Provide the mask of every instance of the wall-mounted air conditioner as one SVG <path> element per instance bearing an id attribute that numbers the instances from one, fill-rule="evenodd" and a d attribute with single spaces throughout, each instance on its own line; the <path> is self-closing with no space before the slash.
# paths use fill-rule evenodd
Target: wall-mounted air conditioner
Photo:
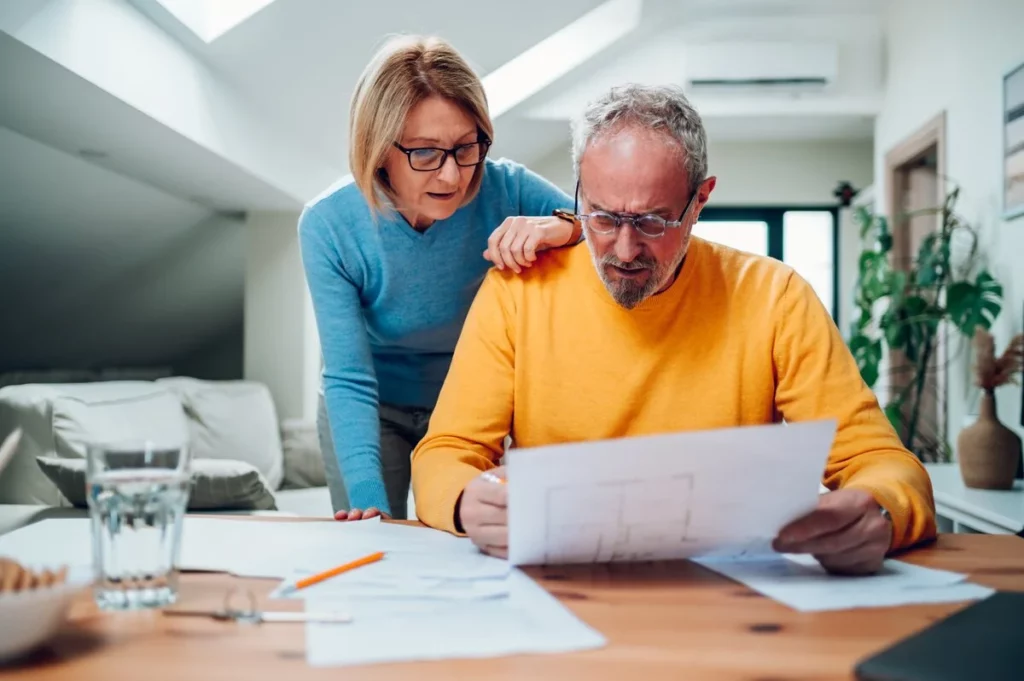
<path id="1" fill-rule="evenodd" d="M 695 44 L 687 47 L 685 60 L 686 87 L 692 91 L 727 90 L 731 91 L 770 90 L 788 92 L 826 89 L 835 82 L 838 71 L 839 49 L 835 43 L 807 42 L 715 42 Z"/>

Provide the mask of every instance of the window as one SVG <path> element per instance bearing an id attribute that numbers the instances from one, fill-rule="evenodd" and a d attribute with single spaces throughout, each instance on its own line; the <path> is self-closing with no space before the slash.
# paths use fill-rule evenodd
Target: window
<path id="1" fill-rule="evenodd" d="M 838 313 L 838 295 L 837 212 L 835 208 L 721 208 L 709 207 L 704 210 L 693 232 L 697 236 L 748 252 L 773 257 L 789 264 L 810 284 L 834 319 Z"/>
<path id="2" fill-rule="evenodd" d="M 272 0 L 157 0 L 164 9 L 206 43 L 210 43 L 270 4 Z"/>
<path id="3" fill-rule="evenodd" d="M 693 233 L 709 241 L 714 241 L 739 250 L 767 256 L 769 252 L 768 242 L 769 238 L 768 223 L 761 221 L 707 221 L 702 218 L 694 228 Z"/>

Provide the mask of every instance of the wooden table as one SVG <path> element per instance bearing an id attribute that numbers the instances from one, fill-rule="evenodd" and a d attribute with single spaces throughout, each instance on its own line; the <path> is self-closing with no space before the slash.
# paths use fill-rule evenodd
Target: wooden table
<path id="1" fill-rule="evenodd" d="M 158 612 L 115 614 L 98 612 L 86 593 L 72 610 L 71 623 L 51 645 L 16 667 L 0 668 L 0 676 L 11 681 L 144 679 L 148 681 L 200 679 L 302 681 L 309 679 L 590 679 L 620 681 L 649 681 L 655 679 L 730 679 L 758 681 L 849 679 L 856 660 L 959 609 L 966 604 L 940 604 L 806 614 L 795 612 L 689 562 L 531 569 L 530 574 L 610 641 L 605 649 L 562 655 L 532 655 L 483 660 L 461 660 L 325 669 L 306 666 L 303 625 L 241 625 L 202 619 L 166 617 Z M 907 553 L 903 559 L 920 565 L 968 573 L 975 582 L 1006 590 L 1024 590 L 1024 540 L 1012 536 L 942 535 L 934 545 Z M 276 582 L 234 578 L 221 574 L 184 574 L 180 607 L 218 607 L 228 585 L 242 585 L 265 597 Z M 272 601 L 270 608 L 300 608 L 298 601 Z"/>

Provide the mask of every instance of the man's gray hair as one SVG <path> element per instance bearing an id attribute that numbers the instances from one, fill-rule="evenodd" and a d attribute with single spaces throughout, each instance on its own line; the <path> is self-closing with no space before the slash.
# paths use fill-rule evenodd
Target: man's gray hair
<path id="1" fill-rule="evenodd" d="M 651 130 L 660 130 L 678 143 L 685 157 L 685 165 L 690 181 L 690 191 L 695 192 L 707 176 L 707 137 L 701 118 L 678 86 L 652 86 L 631 84 L 613 88 L 604 96 L 590 103 L 582 115 L 572 123 L 573 148 L 572 153 L 575 175 L 579 178 L 580 163 L 587 146 L 602 133 L 632 125 Z"/>

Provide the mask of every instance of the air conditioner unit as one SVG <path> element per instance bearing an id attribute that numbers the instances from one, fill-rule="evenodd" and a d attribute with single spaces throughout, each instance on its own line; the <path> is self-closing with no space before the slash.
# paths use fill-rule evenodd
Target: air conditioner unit
<path id="1" fill-rule="evenodd" d="M 784 42 L 745 42 L 720 42 L 697 44 L 687 47 L 685 61 L 686 87 L 694 91 L 721 90 L 745 91 L 756 90 L 795 91 L 822 90 L 833 84 L 837 77 L 839 52 L 837 44 L 831 43 Z"/>

